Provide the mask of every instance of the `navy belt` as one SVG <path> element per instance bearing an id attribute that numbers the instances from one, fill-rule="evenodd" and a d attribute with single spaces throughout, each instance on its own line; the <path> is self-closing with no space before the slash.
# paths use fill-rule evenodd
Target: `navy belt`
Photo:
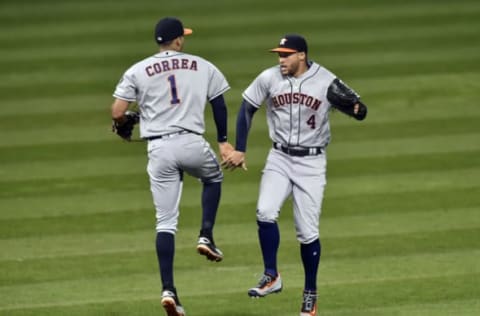
<path id="1" fill-rule="evenodd" d="M 166 134 L 153 136 L 147 137 L 145 139 L 150 141 L 151 140 L 159 139 L 168 138 L 175 136 L 180 135 L 191 133 L 192 132 L 185 130 L 181 130 L 183 131 L 174 132 Z"/>
<path id="2" fill-rule="evenodd" d="M 291 156 L 296 156 L 300 157 L 307 156 L 312 156 L 322 154 L 324 148 L 322 147 L 313 147 L 295 148 L 281 145 L 281 144 L 274 142 L 273 144 L 273 148 L 280 150 L 285 153 Z"/>

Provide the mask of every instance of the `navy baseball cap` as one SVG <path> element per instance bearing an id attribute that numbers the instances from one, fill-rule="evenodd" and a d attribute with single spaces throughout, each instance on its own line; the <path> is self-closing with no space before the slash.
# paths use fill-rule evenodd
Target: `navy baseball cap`
<path id="1" fill-rule="evenodd" d="M 281 39 L 278 46 L 275 48 L 270 50 L 270 52 L 284 53 L 288 53 L 303 52 L 307 53 L 308 49 L 306 41 L 301 35 L 295 34 L 288 34 L 281 38 Z"/>
<path id="2" fill-rule="evenodd" d="M 155 39 L 158 44 L 166 43 L 180 36 L 189 35 L 193 33 L 192 29 L 184 28 L 182 23 L 179 19 L 172 17 L 165 17 L 160 20 L 156 25 L 155 30 Z"/>

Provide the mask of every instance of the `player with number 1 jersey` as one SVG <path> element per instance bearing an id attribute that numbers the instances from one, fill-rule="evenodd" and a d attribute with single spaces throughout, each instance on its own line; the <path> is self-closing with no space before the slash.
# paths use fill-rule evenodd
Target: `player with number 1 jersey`
<path id="1" fill-rule="evenodd" d="M 175 247 L 175 238 L 179 216 L 179 207 L 183 184 L 184 174 L 188 174 L 200 180 L 202 184 L 201 202 L 202 214 L 201 226 L 196 250 L 211 261 L 220 262 L 223 258 L 223 253 L 216 247 L 213 237 L 213 230 L 220 199 L 223 173 L 215 154 L 203 135 L 205 131 L 204 113 L 207 100 L 211 105 L 217 132 L 217 139 L 221 157 L 225 158 L 234 149 L 227 141 L 227 110 L 223 95 L 229 88 L 228 82 L 220 71 L 211 63 L 200 57 L 183 52 L 185 36 L 193 33 L 191 29 L 185 28 L 178 18 L 166 17 L 158 22 L 155 29 L 155 39 L 159 46 L 159 52 L 135 64 L 127 70 L 118 84 L 113 95 L 115 100 L 112 106 L 112 117 L 118 131 L 128 120 L 127 110 L 131 102 L 137 102 L 140 112 L 140 137 L 148 141 L 148 162 L 147 169 L 150 181 L 150 186 L 156 211 L 156 248 L 162 284 L 162 294 L 161 303 L 168 316 L 185 316 L 185 311 L 180 301 L 174 281 L 173 270 Z"/>
<path id="2" fill-rule="evenodd" d="M 150 137 L 186 130 L 199 134 L 205 133 L 204 115 L 205 105 L 205 95 L 209 101 L 229 90 L 229 86 L 224 76 L 212 63 L 200 57 L 179 51 L 168 50 L 160 52 L 137 63 L 127 70 L 119 83 L 115 92 L 114 97 L 137 103 L 141 106 L 140 110 L 140 136 L 146 139 Z"/>

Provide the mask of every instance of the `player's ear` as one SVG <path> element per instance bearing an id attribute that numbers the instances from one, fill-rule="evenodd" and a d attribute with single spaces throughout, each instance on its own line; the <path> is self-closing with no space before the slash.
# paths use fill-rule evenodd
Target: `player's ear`
<path id="1" fill-rule="evenodd" d="M 184 36 L 180 36 L 175 39 L 174 40 L 175 47 L 179 50 L 181 50 L 183 47 L 184 40 Z"/>
<path id="2" fill-rule="evenodd" d="M 306 60 L 306 56 L 305 52 L 298 52 L 298 56 L 301 61 L 305 61 Z"/>

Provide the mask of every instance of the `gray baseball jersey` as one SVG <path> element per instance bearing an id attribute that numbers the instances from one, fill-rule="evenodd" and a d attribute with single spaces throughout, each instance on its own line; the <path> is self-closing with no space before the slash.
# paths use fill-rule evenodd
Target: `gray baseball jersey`
<path id="1" fill-rule="evenodd" d="M 326 96 L 328 87 L 335 78 L 335 75 L 317 63 L 312 63 L 307 71 L 298 78 L 282 75 L 278 65 L 265 70 L 251 83 L 243 93 L 243 97 L 254 106 L 259 107 L 265 100 L 267 107 L 267 118 L 270 137 L 273 141 L 286 146 L 317 147 L 324 147 L 330 142 L 330 130 L 328 117 L 331 106 Z"/>
<path id="2" fill-rule="evenodd" d="M 327 90 L 332 81 L 337 77 L 319 64 L 311 63 L 309 69 L 297 78 L 292 76 L 283 76 L 278 65 L 265 70 L 247 87 L 243 94 L 244 99 L 254 106 L 260 107 L 265 101 L 270 138 L 275 142 L 287 147 L 326 147 L 330 141 L 329 112 L 331 105 L 327 98 Z M 319 221 L 324 190 L 326 183 L 326 154 L 324 149 L 321 154 L 302 157 L 294 157 L 272 147 L 269 153 L 260 184 L 259 198 L 257 204 L 257 220 L 264 222 L 275 222 L 279 216 L 281 207 L 288 196 L 292 195 L 293 200 L 294 218 L 298 241 L 307 244 L 319 238 Z"/>
<path id="3" fill-rule="evenodd" d="M 135 64 L 126 71 L 117 86 L 113 97 L 131 102 L 137 102 L 140 110 L 140 137 L 146 138 L 184 130 L 192 131 L 198 134 L 203 134 L 205 130 L 204 116 L 205 104 L 207 100 L 211 100 L 225 92 L 230 88 L 227 81 L 221 72 L 211 63 L 201 57 L 181 52 L 165 51 L 147 58 Z M 189 84 L 193 81 L 195 85 Z"/>
<path id="4" fill-rule="evenodd" d="M 147 169 L 150 180 L 150 185 L 156 210 L 157 223 L 155 228 L 159 232 L 168 232 L 174 234 L 177 228 L 179 212 L 179 203 L 183 185 L 182 177 L 185 172 L 205 182 L 220 182 L 223 178 L 223 174 L 214 152 L 202 135 L 205 130 L 204 116 L 205 104 L 228 90 L 229 86 L 223 74 L 211 63 L 200 57 L 176 51 L 162 51 L 135 64 L 127 70 L 118 84 L 113 95 L 115 98 L 138 103 L 140 111 L 140 134 L 142 138 L 157 137 L 148 142 L 148 164 Z M 183 133 L 185 131 L 193 133 Z"/>

